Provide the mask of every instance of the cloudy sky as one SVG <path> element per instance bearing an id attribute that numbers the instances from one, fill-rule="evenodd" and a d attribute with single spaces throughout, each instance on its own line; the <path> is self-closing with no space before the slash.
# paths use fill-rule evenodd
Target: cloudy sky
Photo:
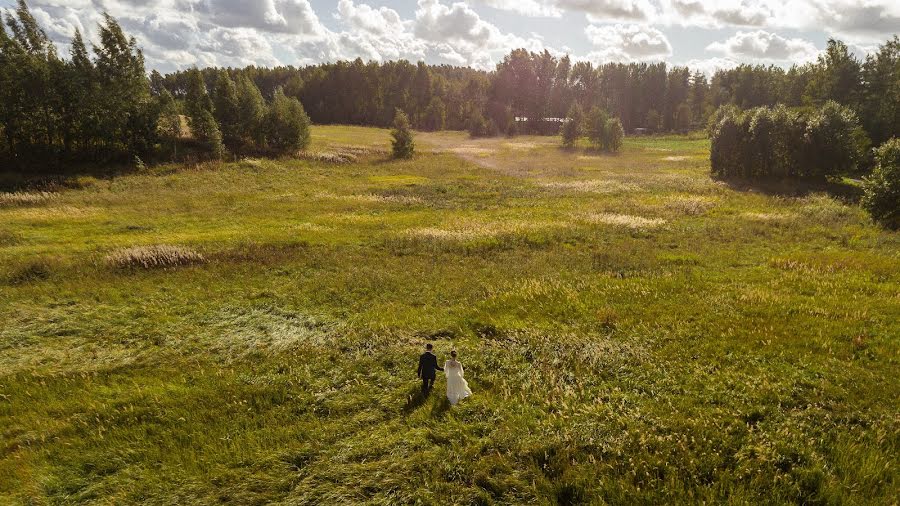
<path id="1" fill-rule="evenodd" d="M 900 31 L 900 0 L 572 0 L 30 0 L 29 7 L 64 52 L 76 26 L 93 39 L 102 12 L 108 11 L 137 39 L 145 52 L 148 66 L 164 72 L 191 66 L 299 65 L 360 57 L 366 60 L 408 59 L 492 69 L 512 48 L 544 50 L 598 63 L 613 61 L 664 61 L 674 64 L 688 64 L 708 72 L 742 62 L 788 65 L 814 60 L 829 37 L 841 38 L 859 55 L 877 49 L 877 45 Z M 0 8 L 9 11 L 15 0 L 0 0 Z"/>

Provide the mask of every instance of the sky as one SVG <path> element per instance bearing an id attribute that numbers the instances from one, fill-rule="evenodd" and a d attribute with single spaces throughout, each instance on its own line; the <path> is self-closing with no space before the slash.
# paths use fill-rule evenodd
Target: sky
<path id="1" fill-rule="evenodd" d="M 742 63 L 789 65 L 814 61 L 831 37 L 843 40 L 861 57 L 900 31 L 900 0 L 725 0 L 716 2 L 693 0 L 103 0 L 29 0 L 29 8 L 64 54 L 76 28 L 93 41 L 103 12 L 109 12 L 142 47 L 148 68 L 165 72 L 197 66 L 303 65 L 357 58 L 380 61 L 403 59 L 439 64 L 464 65 L 491 71 L 511 49 L 524 48 L 597 63 L 642 61 L 686 65 L 708 73 Z M 16 0 L 0 0 L 0 9 L 10 14 Z"/>

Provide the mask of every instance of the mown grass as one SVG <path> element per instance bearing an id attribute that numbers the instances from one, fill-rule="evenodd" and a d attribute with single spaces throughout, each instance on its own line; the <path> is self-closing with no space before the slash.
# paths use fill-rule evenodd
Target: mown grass
<path id="1" fill-rule="evenodd" d="M 313 153 L 352 153 L 354 159 L 259 160 L 196 168 L 164 167 L 110 179 L 90 179 L 42 199 L 16 199 L 0 213 L 0 503 L 206 504 L 446 503 L 727 503 L 894 504 L 898 501 L 900 280 L 900 236 L 876 228 L 859 208 L 822 193 L 788 197 L 731 188 L 708 178 L 708 142 L 684 137 L 629 138 L 619 156 L 560 150 L 550 138 L 470 140 L 458 133 L 419 134 L 420 155 L 408 162 L 387 161 L 387 131 L 352 127 L 316 127 Z M 475 395 L 453 409 L 438 395 L 421 400 L 414 376 L 417 355 L 424 341 L 434 341 L 440 357 L 457 348 Z M 204 262 L 170 262 L 163 269 L 121 268 L 109 260 L 124 251 L 154 252 L 161 245 L 178 245 Z"/>

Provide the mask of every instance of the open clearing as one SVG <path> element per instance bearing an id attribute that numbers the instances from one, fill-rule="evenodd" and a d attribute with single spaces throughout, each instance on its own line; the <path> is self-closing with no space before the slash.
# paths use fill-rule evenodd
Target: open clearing
<path id="1" fill-rule="evenodd" d="M 198 169 L 163 167 L 108 179 L 82 177 L 68 189 L 0 195 L 0 503 L 198 504 L 495 503 L 724 503 L 897 504 L 900 469 L 900 367 L 900 235 L 877 229 L 859 208 L 823 194 L 784 197 L 734 189 L 709 179 L 708 140 L 683 137 L 630 137 L 617 157 L 559 148 L 554 137 L 470 140 L 463 133 L 418 134 L 419 153 L 412 161 L 387 161 L 388 131 L 353 127 L 313 127 L 313 152 L 329 155 L 288 161 L 255 160 Z M 414 375 L 417 356 L 425 340 L 434 340 L 440 358 L 458 348 L 475 396 L 451 409 L 439 394 L 422 401 Z"/>

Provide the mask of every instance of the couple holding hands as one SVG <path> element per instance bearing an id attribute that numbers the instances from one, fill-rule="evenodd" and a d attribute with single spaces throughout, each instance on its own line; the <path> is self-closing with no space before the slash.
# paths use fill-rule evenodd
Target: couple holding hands
<path id="1" fill-rule="evenodd" d="M 422 381 L 422 391 L 424 396 L 428 396 L 434 384 L 437 370 L 444 371 L 447 379 L 447 396 L 451 405 L 456 405 L 458 401 L 471 395 L 472 393 L 464 376 L 463 366 L 457 359 L 457 353 L 454 349 L 450 354 L 451 358 L 445 362 L 443 367 L 439 367 L 437 358 L 433 352 L 433 344 L 427 343 L 425 352 L 420 356 L 417 375 Z"/>

